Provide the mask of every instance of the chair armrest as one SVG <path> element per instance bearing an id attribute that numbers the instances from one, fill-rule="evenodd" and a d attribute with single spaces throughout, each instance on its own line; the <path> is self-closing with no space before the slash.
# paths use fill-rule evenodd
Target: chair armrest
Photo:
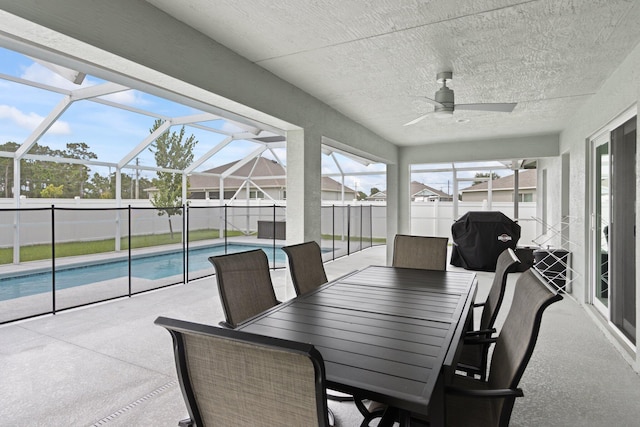
<path id="1" fill-rule="evenodd" d="M 469 389 L 461 388 L 453 386 L 445 386 L 445 393 L 463 396 L 481 398 L 492 398 L 515 397 L 520 397 L 524 396 L 522 389 L 518 388 L 514 389 L 491 389 L 487 390 Z"/>
<path id="2" fill-rule="evenodd" d="M 467 337 L 484 335 L 485 336 L 489 336 L 496 332 L 497 332 L 495 328 L 490 328 L 492 329 L 475 330 L 471 331 L 467 331 L 465 334 Z"/>

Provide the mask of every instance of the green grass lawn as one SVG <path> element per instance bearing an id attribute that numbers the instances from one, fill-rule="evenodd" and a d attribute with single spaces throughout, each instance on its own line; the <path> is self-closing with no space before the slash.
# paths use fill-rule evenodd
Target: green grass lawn
<path id="1" fill-rule="evenodd" d="M 115 251 L 115 239 L 107 239 L 103 240 L 82 242 L 69 242 L 56 244 L 55 248 L 56 252 L 56 257 L 63 257 L 110 252 Z M 131 245 L 132 249 L 173 244 L 177 244 L 181 242 L 181 233 L 174 233 L 173 238 L 169 232 L 163 234 L 159 234 L 136 236 L 132 236 L 131 241 Z M 52 255 L 50 243 L 49 244 L 36 245 L 24 246 L 20 248 L 20 258 L 21 262 L 50 259 Z M 195 241 L 219 238 L 220 234 L 218 230 L 197 230 L 189 232 L 189 241 Z M 13 248 L 0 248 L 0 264 L 8 264 L 13 262 Z M 121 249 L 125 250 L 128 249 L 129 239 L 125 237 L 121 239 Z M 236 231 L 227 231 L 227 237 L 241 236 L 243 233 Z"/>

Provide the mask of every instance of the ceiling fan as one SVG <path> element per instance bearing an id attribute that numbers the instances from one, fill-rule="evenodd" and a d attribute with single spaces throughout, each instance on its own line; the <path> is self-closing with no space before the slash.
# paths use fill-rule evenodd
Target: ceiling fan
<path id="1" fill-rule="evenodd" d="M 517 103 L 487 103 L 465 104 L 454 104 L 454 91 L 446 86 L 447 82 L 452 80 L 452 71 L 445 71 L 437 74 L 437 80 L 442 86 L 435 94 L 435 99 L 424 97 L 426 101 L 434 105 L 435 110 L 419 117 L 403 125 L 408 126 L 417 123 L 432 114 L 439 116 L 445 116 L 452 115 L 455 109 L 464 110 L 475 110 L 501 112 L 512 112 Z"/>

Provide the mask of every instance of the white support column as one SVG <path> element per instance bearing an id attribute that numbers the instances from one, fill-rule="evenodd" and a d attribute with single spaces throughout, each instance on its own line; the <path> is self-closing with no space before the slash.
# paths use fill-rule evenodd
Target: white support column
<path id="1" fill-rule="evenodd" d="M 224 206 L 225 202 L 224 195 L 225 190 L 224 187 L 224 179 L 221 175 L 219 178 L 219 207 L 220 205 L 219 214 L 219 237 L 221 238 L 225 237 L 225 230 L 226 226 L 225 219 L 225 213 Z"/>
<path id="2" fill-rule="evenodd" d="M 404 229 L 410 228 L 410 215 L 401 218 L 400 210 L 405 214 L 410 210 L 400 208 L 402 202 L 399 201 L 400 188 L 404 188 L 399 184 L 399 166 L 395 164 L 389 164 L 386 168 L 386 184 L 387 188 L 386 207 L 386 216 L 387 234 L 386 238 L 387 244 L 387 264 L 390 265 L 393 258 L 393 240 L 395 236 L 399 231 L 399 224 L 405 221 L 405 225 Z M 405 203 L 408 203 L 408 197 L 404 197 Z"/>
<path id="3" fill-rule="evenodd" d="M 492 190 L 493 172 L 491 169 L 489 172 L 488 185 L 488 189 L 487 208 L 490 212 L 492 209 Z"/>
<path id="4" fill-rule="evenodd" d="M 20 159 L 14 157 L 14 200 L 15 210 L 13 236 L 13 260 L 14 264 L 20 264 Z"/>
<path id="5" fill-rule="evenodd" d="M 182 203 L 185 204 L 187 203 L 188 183 L 188 177 L 186 173 L 182 173 Z"/>
<path id="6" fill-rule="evenodd" d="M 411 175 L 411 160 L 407 158 L 405 154 L 399 155 L 399 164 L 397 168 L 395 185 L 396 193 L 395 205 L 397 210 L 397 216 L 396 233 L 405 234 L 411 234 L 411 193 L 410 189 Z M 390 202 L 389 195 L 387 195 L 388 203 Z M 388 181 L 390 178 L 388 175 Z"/>
<path id="7" fill-rule="evenodd" d="M 519 218 L 519 170 L 514 168 L 514 220 L 518 220 Z"/>
<path id="8" fill-rule="evenodd" d="M 121 169 L 120 167 L 116 167 L 115 174 L 116 181 L 115 186 L 116 207 L 122 208 L 121 188 L 122 184 Z M 122 211 L 117 209 L 115 229 L 115 251 L 117 252 L 121 250 L 121 225 Z"/>
<path id="9" fill-rule="evenodd" d="M 452 220 L 455 221 L 459 218 L 459 198 L 458 200 L 459 184 L 457 175 L 457 171 L 454 164 L 452 166 L 453 180 L 453 190 L 452 194 L 453 198 L 453 216 Z"/>
<path id="10" fill-rule="evenodd" d="M 286 215 L 287 221 L 287 243 L 290 244 L 313 240 L 320 242 L 321 236 L 321 146 L 322 140 L 321 135 L 307 130 L 287 131 L 287 211 Z"/>

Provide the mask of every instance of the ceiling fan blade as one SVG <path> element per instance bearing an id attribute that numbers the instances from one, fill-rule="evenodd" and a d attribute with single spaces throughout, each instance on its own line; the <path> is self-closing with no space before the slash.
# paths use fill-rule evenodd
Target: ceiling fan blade
<path id="1" fill-rule="evenodd" d="M 507 112 L 512 112 L 515 107 L 518 103 L 479 103 L 475 104 L 455 104 L 453 109 L 460 110 L 473 110 L 484 111 Z"/>
<path id="2" fill-rule="evenodd" d="M 443 107 L 443 104 L 431 98 L 425 96 L 421 96 L 420 98 L 425 100 L 429 103 L 435 106 L 439 107 Z"/>
<path id="3" fill-rule="evenodd" d="M 430 112 L 417 118 L 409 122 L 404 124 L 403 126 L 409 126 L 417 123 L 421 121 L 431 114 L 433 114 L 433 112 Z"/>

